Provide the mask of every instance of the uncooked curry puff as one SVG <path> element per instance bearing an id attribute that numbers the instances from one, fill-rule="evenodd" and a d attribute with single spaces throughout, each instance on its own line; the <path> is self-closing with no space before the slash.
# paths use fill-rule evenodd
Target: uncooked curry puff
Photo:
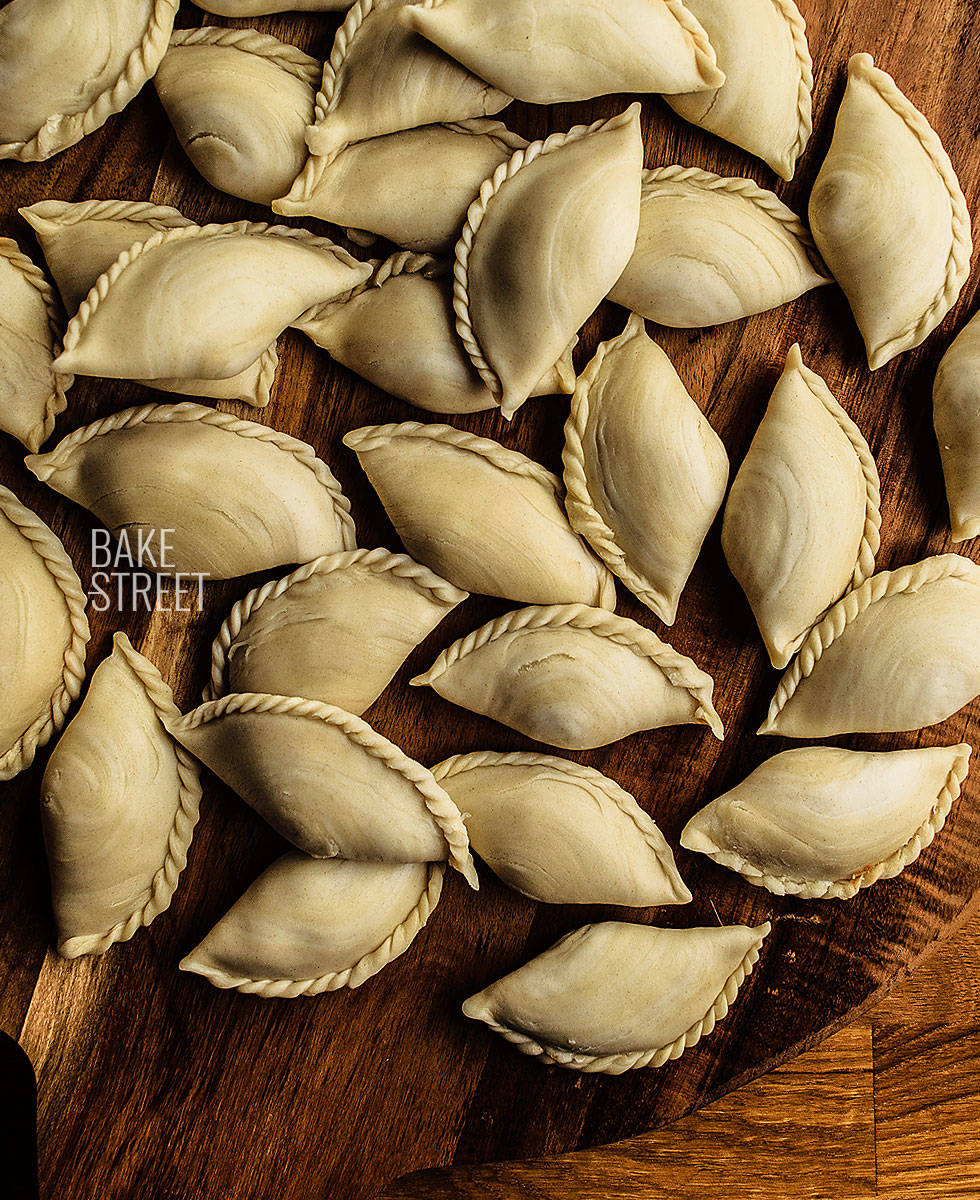
<path id="1" fill-rule="evenodd" d="M 980 536 L 980 319 L 975 315 L 959 334 L 941 361 L 934 384 L 933 397 L 934 424 L 941 453 L 954 543 Z"/>

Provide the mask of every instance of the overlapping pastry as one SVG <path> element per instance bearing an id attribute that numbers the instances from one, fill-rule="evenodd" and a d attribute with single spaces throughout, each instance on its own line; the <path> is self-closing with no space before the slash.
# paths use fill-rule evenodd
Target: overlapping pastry
<path id="1" fill-rule="evenodd" d="M 942 459 L 952 530 L 952 541 L 957 542 L 980 536 L 980 319 L 975 315 L 956 338 L 941 361 L 933 387 L 933 407 L 935 428 Z"/>
<path id="2" fill-rule="evenodd" d="M 611 921 L 584 926 L 560 939 L 554 946 L 467 1000 L 462 1007 L 465 1015 L 485 1023 L 523 1053 L 548 1064 L 591 1073 L 618 1074 L 637 1067 L 658 1067 L 680 1056 L 713 1030 L 717 1022 L 726 1016 L 742 985 L 758 960 L 760 949 L 771 928 L 769 921 L 757 927 L 733 926 L 718 928 L 666 929 Z"/>
<path id="3" fill-rule="evenodd" d="M 65 958 L 104 953 L 112 944 L 129 939 L 168 908 L 184 866 L 198 816 L 201 793 L 197 764 L 168 735 L 162 722 L 179 716 L 170 690 L 152 663 L 135 651 L 124 633 L 115 633 L 112 652 L 94 672 L 83 702 L 50 756 L 41 785 L 41 816 L 51 878 L 52 903 L 58 930 L 58 950 Z"/>
<path id="4" fill-rule="evenodd" d="M 960 745 L 874 753 L 826 747 L 808 747 L 786 751 L 763 763 L 740 784 L 706 806 L 688 822 L 681 835 L 681 846 L 702 853 L 776 895 L 793 895 L 809 899 L 848 899 L 880 879 L 893 878 L 917 858 L 942 828 L 969 770 L 970 746 Z"/>
<path id="5" fill-rule="evenodd" d="M 723 737 L 722 723 L 712 704 L 713 680 L 694 663 L 634 621 L 579 604 L 523 608 L 490 622 L 446 648 L 427 672 L 410 681 L 414 686 L 431 685 L 444 699 L 498 721 L 542 743 L 572 750 L 584 750 L 606 745 L 640 731 L 682 724 L 707 725 L 719 740 Z"/>

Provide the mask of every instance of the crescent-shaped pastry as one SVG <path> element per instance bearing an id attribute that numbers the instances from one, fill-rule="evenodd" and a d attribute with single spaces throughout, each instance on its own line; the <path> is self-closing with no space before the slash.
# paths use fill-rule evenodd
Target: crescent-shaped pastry
<path id="1" fill-rule="evenodd" d="M 723 500 L 728 477 L 728 458 L 723 444 L 692 399 L 664 351 L 646 335 L 643 319 L 633 314 L 620 337 L 601 344 L 578 380 L 565 429 L 564 480 L 568 495 L 566 507 L 571 524 L 622 582 L 668 626 L 674 623 L 679 599 L 709 528 Z"/>
<path id="2" fill-rule="evenodd" d="M 0 782 L 12 778 L 31 765 L 38 748 L 44 746 L 64 723 L 70 705 L 79 694 L 85 674 L 85 652 L 90 633 L 86 612 L 86 597 L 72 563 L 56 535 L 8 489 L 0 485 L 0 667 L 5 685 L 0 690 Z"/>
<path id="3" fill-rule="evenodd" d="M 922 343 L 953 306 L 969 273 L 972 244 L 969 211 L 950 159 L 925 117 L 906 98 L 889 75 L 875 67 L 869 54 L 856 54 L 849 61 L 847 86 L 828 153 L 815 182 L 809 205 L 810 224 L 817 247 L 845 293 L 866 345 L 869 364 L 873 371 L 901 353 Z"/>
<path id="4" fill-rule="evenodd" d="M 470 207 L 456 250 L 454 300 L 459 338 L 508 419 L 512 417 L 623 272 L 635 247 L 638 224 L 643 150 L 637 103 L 619 116 L 552 135 L 517 152 L 486 181 Z"/>
<path id="5" fill-rule="evenodd" d="M 54 372 L 53 362 L 60 349 L 63 315 L 53 291 L 40 269 L 23 253 L 12 239 L 0 238 L 0 429 L 15 437 L 32 452 L 37 451 L 53 432 L 56 417 L 66 409 L 66 393 L 74 377 Z"/>
<path id="6" fill-rule="evenodd" d="M 327 702 L 360 716 L 380 696 L 406 658 L 467 595 L 403 554 L 392 554 L 383 549 L 360 549 L 318 558 L 285 577 L 252 590 L 233 607 L 212 646 L 211 683 L 204 699 L 216 698 L 227 692 L 287 693 Z"/>
<path id="7" fill-rule="evenodd" d="M 158 544 L 158 536 L 167 536 L 168 562 L 153 567 L 163 575 L 190 573 L 226 579 L 290 563 L 306 562 L 322 554 L 355 548 L 355 533 L 349 504 L 333 474 L 309 445 L 273 429 L 195 404 L 149 405 L 122 411 L 73 432 L 46 454 L 28 456 L 25 464 L 42 482 L 90 510 L 117 538 L 123 530 L 135 546 L 142 533 Z"/>
<path id="8" fill-rule="evenodd" d="M 483 1022 L 523 1053 L 548 1064 L 591 1073 L 620 1074 L 633 1068 L 662 1066 L 707 1036 L 727 1013 L 746 977 L 751 973 L 771 926 L 668 929 L 612 921 L 584 926 L 562 938 L 548 950 L 465 1001 L 464 1015 Z"/>
<path id="9" fill-rule="evenodd" d="M 729 322 L 786 304 L 810 290 L 832 282 L 803 223 L 775 195 L 746 178 L 724 178 L 697 168 L 672 165 L 643 172 L 639 229 L 635 247 L 624 272 L 609 292 L 609 299 L 663 326 L 682 328 L 700 328 Z"/>
<path id="10" fill-rule="evenodd" d="M 944 720 L 980 694 L 980 567 L 957 553 L 932 557 L 893 571 L 882 571 L 839 600 L 810 632 L 779 685 L 759 734 L 816 738 L 856 732 L 877 733 L 915 730 Z"/>
<path id="11" fill-rule="evenodd" d="M 860 586 L 872 573 L 880 541 L 880 486 L 875 462 L 865 439 L 819 375 L 804 366 L 798 343 L 792 347 L 765 414 L 732 485 L 724 513 L 722 544 L 728 564 L 747 596 L 774 667 L 785 668 L 817 620 L 846 591 Z"/>
<path id="12" fill-rule="evenodd" d="M 358 987 L 407 950 L 428 920 L 441 895 L 444 867 L 428 863 L 370 863 L 314 858 L 293 851 L 278 859 L 255 881 L 180 964 L 181 970 L 203 975 L 213 986 L 272 999 L 311 996 L 345 987 Z"/>
<path id="13" fill-rule="evenodd" d="M 354 451 L 410 555 L 465 591 L 531 603 L 579 602 L 614 608 L 616 600 L 614 578 L 572 529 L 562 508 L 563 488 L 558 478 L 534 461 L 493 441 L 443 425 L 410 423 L 363 427 L 349 432 L 342 440 Z"/>
<path id="14" fill-rule="evenodd" d="M 742 0 L 735 6 L 728 0 L 684 0 L 707 33 L 726 78 L 720 88 L 712 91 L 697 90 L 688 94 L 666 96 L 667 102 L 681 117 L 763 159 L 783 180 L 793 179 L 797 158 L 802 154 L 812 131 L 812 101 L 813 75 L 804 19 L 793 0 Z"/>
<path id="15" fill-rule="evenodd" d="M 478 75 L 518 100 L 548 105 L 625 92 L 677 93 L 717 88 L 725 79 L 707 35 L 690 7 L 680 0 L 606 0 L 601 4 L 584 4 L 576 0 L 498 0 L 490 5 L 483 0 L 421 0 L 401 12 L 402 23 L 419 32 Z"/>
<path id="16" fill-rule="evenodd" d="M 417 863 L 449 861 L 476 888 L 478 884 L 460 812 L 429 772 L 359 718 L 329 704 L 294 697 L 233 693 L 207 703 L 167 725 L 171 735 L 215 773 L 288 840 L 311 857 L 374 862 Z"/>
<path id="17" fill-rule="evenodd" d="M 26 162 L 48 159 L 102 126 L 109 117 L 123 109 L 154 73 L 167 47 L 179 0 L 13 0 L 0 11 L 0 158 L 15 158 Z"/>
<path id="18" fill-rule="evenodd" d="M 941 361 L 933 387 L 934 423 L 942 459 L 954 543 L 980 536 L 980 319 L 976 314 L 956 338 Z"/>
<path id="19" fill-rule="evenodd" d="M 777 895 L 793 895 L 808 899 L 848 899 L 880 879 L 891 879 L 913 862 L 942 828 L 969 770 L 970 745 L 960 745 L 874 753 L 827 747 L 808 747 L 786 751 L 763 763 L 740 784 L 692 816 L 681 834 L 681 846 L 703 853 Z"/>
<path id="20" fill-rule="evenodd" d="M 586 750 L 606 745 L 640 731 L 682 724 L 706 725 L 720 741 L 723 737 L 722 723 L 712 704 L 713 680 L 692 661 L 632 620 L 579 604 L 526 608 L 508 613 L 455 642 L 442 653 L 427 672 L 411 680 L 413 686 L 429 685 L 448 701 L 502 723 L 541 743 L 571 750 Z"/>
<path id="21" fill-rule="evenodd" d="M 196 6 L 209 13 L 236 18 L 243 18 L 282 12 L 306 12 L 339 11 L 348 7 L 348 0 L 204 0 Z"/>
<path id="22" fill-rule="evenodd" d="M 472 848 L 506 884 L 530 898 L 546 903 L 603 904 L 638 907 L 689 903 L 691 895 L 677 871 L 673 856 L 660 830 L 629 793 L 598 771 L 564 759 L 533 753 L 496 753 L 487 751 L 454 756 L 433 767 L 433 774 L 463 813 Z"/>
<path id="23" fill-rule="evenodd" d="M 170 907 L 199 815 L 201 792 L 197 764 L 168 735 L 162 722 L 179 716 L 170 690 L 153 664 L 134 650 L 124 633 L 114 634 L 112 653 L 95 670 L 83 702 L 50 756 L 41 785 L 41 819 L 51 878 L 52 903 L 58 930 L 58 952 L 67 958 L 103 953 L 116 942 L 126 941 Z"/>

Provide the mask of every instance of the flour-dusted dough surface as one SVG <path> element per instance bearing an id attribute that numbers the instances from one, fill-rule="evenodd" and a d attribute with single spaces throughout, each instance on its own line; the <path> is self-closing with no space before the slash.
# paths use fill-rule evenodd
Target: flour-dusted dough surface
<path id="1" fill-rule="evenodd" d="M 941 361 L 933 387 L 934 423 L 943 465 L 953 542 L 972 539 L 980 535 L 980 319 L 975 315 L 956 338 Z"/>

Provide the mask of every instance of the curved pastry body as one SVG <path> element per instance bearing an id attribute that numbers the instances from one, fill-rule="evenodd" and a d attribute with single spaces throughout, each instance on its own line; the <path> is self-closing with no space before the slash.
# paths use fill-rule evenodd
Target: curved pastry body
<path id="1" fill-rule="evenodd" d="M 934 423 L 942 459 L 954 543 L 980 536 L 980 319 L 975 315 L 957 337 L 940 363 L 933 389 Z"/>

